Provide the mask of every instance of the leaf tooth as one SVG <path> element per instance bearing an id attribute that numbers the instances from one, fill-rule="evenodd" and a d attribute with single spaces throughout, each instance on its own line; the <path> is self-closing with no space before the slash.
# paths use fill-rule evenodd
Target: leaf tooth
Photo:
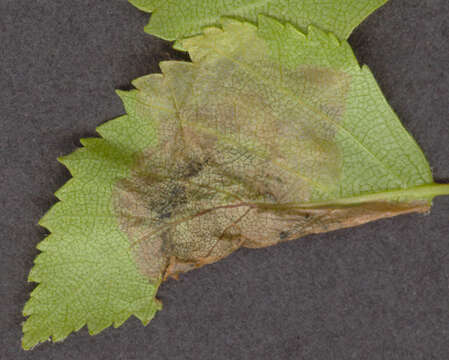
<path id="1" fill-rule="evenodd" d="M 222 27 L 225 32 L 229 31 L 233 31 L 234 27 L 235 28 L 243 29 L 248 32 L 256 31 L 258 26 L 254 24 L 249 22 L 244 22 L 232 17 L 226 16 L 224 16 L 220 18 L 220 23 Z M 205 28 L 205 30 L 207 29 L 209 28 Z M 213 29 L 213 27 L 210 28 Z M 213 34 L 215 33 L 214 31 Z"/>
<path id="2" fill-rule="evenodd" d="M 72 192 L 72 190 L 76 185 L 77 181 L 78 180 L 72 177 L 60 188 L 55 192 L 55 196 L 60 200 L 63 200 L 66 194 L 68 194 Z"/>
<path id="3" fill-rule="evenodd" d="M 135 312 L 134 315 L 140 320 L 143 325 L 143 326 L 147 326 L 149 323 L 153 318 L 154 317 L 157 310 L 161 310 L 154 307 L 150 308 L 152 309 L 148 309 Z"/>
<path id="4" fill-rule="evenodd" d="M 117 328 L 119 327 L 133 314 L 127 310 L 123 312 L 116 314 L 115 320 L 112 327 Z"/>
<path id="5" fill-rule="evenodd" d="M 150 13 L 154 11 L 157 5 L 158 4 L 151 0 L 128 0 L 130 3 L 142 11 Z"/>
<path id="6" fill-rule="evenodd" d="M 183 61 L 163 61 L 159 63 L 161 70 L 165 77 L 170 76 L 176 76 L 176 79 L 183 79 L 187 77 L 191 77 L 192 75 L 190 70 L 196 66 L 192 63 Z M 189 82 L 185 85 L 189 86 Z"/>
<path id="7" fill-rule="evenodd" d="M 70 154 L 58 157 L 57 160 L 68 169 L 72 176 L 76 176 L 75 175 L 79 169 L 79 162 L 83 157 L 85 150 L 84 148 L 79 148 Z"/>
<path id="8" fill-rule="evenodd" d="M 25 350 L 29 350 L 33 348 L 40 343 L 50 340 L 51 336 L 51 331 L 47 328 L 43 329 L 35 325 L 40 323 L 38 322 L 45 322 L 45 316 L 33 314 L 33 322 L 26 321 L 23 327 L 23 331 L 24 335 L 22 338 L 22 346 Z"/>
<path id="9" fill-rule="evenodd" d="M 52 337 L 52 341 L 55 342 L 60 342 L 66 339 L 74 330 L 71 326 L 68 326 L 68 324 L 64 324 L 65 326 L 58 329 L 59 331 L 53 334 Z"/>
<path id="10" fill-rule="evenodd" d="M 122 90 L 115 90 L 116 94 L 120 97 L 125 108 L 125 110 L 130 117 L 134 117 L 135 115 L 135 110 L 136 96 L 138 92 L 137 90 L 124 91 Z"/>
<path id="11" fill-rule="evenodd" d="M 113 322 L 110 320 L 103 320 L 101 314 L 94 314 L 98 316 L 97 318 L 91 317 L 87 320 L 87 325 L 89 334 L 91 335 L 95 335 L 99 333 L 105 329 L 111 326 L 112 326 Z"/>
<path id="12" fill-rule="evenodd" d="M 41 251 L 44 251 L 50 248 L 51 245 L 55 239 L 53 234 L 49 234 L 47 237 L 37 244 L 36 248 Z"/>
<path id="13" fill-rule="evenodd" d="M 109 139 L 107 140 L 114 141 L 120 135 L 120 131 L 122 127 L 122 123 L 127 122 L 129 122 L 129 116 L 126 114 L 112 120 L 108 121 L 105 123 L 97 127 L 96 130 L 102 137 L 104 139 Z"/>
<path id="14" fill-rule="evenodd" d="M 75 318 L 74 317 L 73 322 L 74 320 L 73 331 L 76 332 L 80 330 L 85 326 L 86 326 L 86 318 L 78 318 L 80 319 Z"/>
<path id="15" fill-rule="evenodd" d="M 81 137 L 80 142 L 83 146 L 84 147 L 97 146 L 102 144 L 104 140 L 104 139 L 94 137 L 90 137 L 88 138 L 82 138 Z"/>
<path id="16" fill-rule="evenodd" d="M 31 350 L 36 344 L 40 342 L 40 340 L 35 340 L 36 336 L 31 336 L 33 335 L 29 332 L 24 332 L 24 336 L 22 338 L 22 348 L 25 350 Z"/>
<path id="17" fill-rule="evenodd" d="M 186 52 L 187 50 L 183 47 L 183 43 L 182 39 L 180 40 L 176 40 L 173 44 L 173 49 L 177 50 L 178 51 Z"/>
<path id="18" fill-rule="evenodd" d="M 38 267 L 35 262 L 35 266 L 31 269 L 29 274 L 28 277 L 28 282 L 33 282 L 40 283 L 42 280 L 39 267 Z"/>
<path id="19" fill-rule="evenodd" d="M 132 81 L 132 84 L 136 89 L 141 90 L 159 90 L 159 89 L 162 85 L 163 75 L 158 73 L 154 73 L 156 74 L 152 74 L 140 77 Z"/>
<path id="20" fill-rule="evenodd" d="M 291 24 L 289 23 L 288 22 L 285 26 L 285 28 L 286 36 L 297 40 L 298 41 L 305 41 L 307 38 L 306 34 Z"/>
<path id="21" fill-rule="evenodd" d="M 43 253 L 41 252 L 42 253 L 38 254 L 34 260 L 34 264 L 38 264 L 46 261 L 44 257 L 43 259 Z M 33 266 L 33 268 L 32 271 L 34 268 Z"/>
<path id="22" fill-rule="evenodd" d="M 280 22 L 270 17 L 262 14 L 258 16 L 258 32 L 263 33 L 265 38 L 269 38 L 274 39 L 281 33 L 285 30 L 285 26 Z M 305 35 L 298 31 L 298 32 L 302 34 L 305 39 Z"/>
<path id="23" fill-rule="evenodd" d="M 35 299 L 32 294 L 31 294 L 30 298 L 25 305 L 22 311 L 22 314 L 25 316 L 29 316 L 33 314 L 34 313 L 35 305 Z M 26 321 L 24 325 L 24 330 L 26 330 L 30 328 L 30 324 L 26 324 L 28 323 Z"/>
<path id="24" fill-rule="evenodd" d="M 309 25 L 307 29 L 307 40 L 311 42 L 317 42 L 321 45 L 324 43 L 329 43 L 329 38 L 328 34 L 317 27 L 313 25 Z"/>
<path id="25" fill-rule="evenodd" d="M 60 227 L 59 223 L 61 220 L 61 214 L 63 214 L 65 209 L 63 204 L 60 200 L 50 208 L 39 221 L 38 224 L 53 233 Z"/>

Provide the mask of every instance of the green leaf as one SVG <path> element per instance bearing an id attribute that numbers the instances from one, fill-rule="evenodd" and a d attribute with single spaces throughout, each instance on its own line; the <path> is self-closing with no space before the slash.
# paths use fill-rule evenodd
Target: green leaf
<path id="1" fill-rule="evenodd" d="M 29 279 L 39 283 L 24 310 L 25 316 L 23 347 L 28 348 L 51 337 L 57 342 L 87 324 L 91 333 L 96 333 L 111 325 L 118 326 L 133 314 L 147 324 L 161 305 L 154 297 L 161 280 L 218 260 L 241 247 L 264 247 L 308 234 L 334 230 L 404 213 L 428 211 L 433 197 L 449 193 L 449 185 L 434 185 L 430 169 L 422 152 L 388 105 L 368 68 L 359 66 L 347 42 L 310 26 L 307 36 L 294 28 L 262 16 L 258 26 L 225 19 L 221 28 L 207 28 L 203 35 L 182 41 L 177 45 L 190 51 L 192 62 L 161 62 L 162 74 L 151 74 L 133 82 L 137 90 L 119 93 L 129 114 L 98 127 L 102 139 L 84 139 L 82 148 L 61 160 L 74 176 L 56 195 L 60 200 L 40 222 L 53 233 L 38 246 L 42 252 L 37 258 Z"/>
<path id="2" fill-rule="evenodd" d="M 354 29 L 370 14 L 389 0 L 330 0 L 324 1 L 306 0 L 177 0 L 128 0 L 134 5 L 145 12 L 153 12 L 151 19 L 144 31 L 167 40 L 176 40 L 198 34 L 205 27 L 219 24 L 219 19 L 224 16 L 256 23 L 258 15 L 266 15 L 283 22 L 288 22 L 305 31 L 309 25 L 314 25 L 326 31 L 331 32 L 341 39 L 347 39 Z"/>
<path id="3" fill-rule="evenodd" d="M 40 283 L 33 292 L 23 311 L 25 316 L 29 316 L 23 327 L 24 334 L 22 344 L 24 349 L 30 349 L 38 343 L 50 339 L 60 341 L 87 324 L 91 334 L 95 334 L 112 325 L 118 328 L 129 316 L 134 315 L 147 325 L 161 305 L 154 297 L 160 282 L 157 278 L 150 282 L 140 273 L 131 255 L 127 238 L 119 229 L 111 204 L 111 193 L 117 180 L 128 175 L 134 159 L 133 154 L 150 145 L 154 139 L 149 124 L 131 114 L 109 122 L 97 129 L 104 139 L 82 139 L 83 148 L 59 160 L 71 171 L 73 178 L 55 194 L 60 201 L 41 219 L 40 224 L 52 232 L 38 247 L 42 252 L 35 260 L 35 264 L 29 276 L 29 281 Z M 127 94 L 128 99 L 133 94 Z"/>

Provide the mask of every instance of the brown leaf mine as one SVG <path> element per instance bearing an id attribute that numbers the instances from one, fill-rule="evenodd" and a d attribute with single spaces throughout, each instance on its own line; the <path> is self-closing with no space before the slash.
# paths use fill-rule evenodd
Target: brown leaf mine
<path id="1" fill-rule="evenodd" d="M 137 169 L 131 178 L 122 180 L 117 186 L 115 199 L 121 228 L 129 237 L 133 253 L 142 273 L 150 279 L 173 276 L 221 259 L 241 247 L 256 248 L 270 246 L 280 242 L 295 239 L 308 234 L 324 232 L 363 224 L 370 221 L 412 212 L 426 212 L 429 208 L 428 202 L 400 203 L 376 202 L 343 207 L 326 207 L 311 209 L 303 209 L 290 203 L 280 204 L 276 202 L 276 197 L 286 197 L 282 189 L 288 190 L 288 185 L 279 177 L 267 182 L 255 185 L 252 190 L 242 191 L 238 197 L 232 194 L 232 181 L 217 173 L 216 168 L 210 165 L 212 159 L 208 158 L 203 163 L 195 162 L 190 159 L 178 160 L 167 169 L 167 174 L 154 175 L 141 173 Z M 230 183 L 226 190 L 219 190 L 209 184 L 212 178 Z M 264 179 L 274 175 L 267 170 L 261 171 L 260 178 Z M 249 162 L 241 165 L 250 166 Z"/>
<path id="2" fill-rule="evenodd" d="M 426 211 L 429 207 L 424 203 L 403 204 L 371 203 L 345 207 L 325 207 L 305 208 L 300 205 L 312 201 L 314 191 L 326 191 L 339 183 L 341 164 L 340 151 L 334 140 L 337 125 L 344 114 L 345 99 L 350 78 L 344 73 L 322 68 L 305 67 L 290 73 L 284 70 L 283 74 L 301 95 L 302 107 L 266 90 L 255 91 L 261 83 L 250 79 L 241 87 L 231 86 L 232 80 L 243 77 L 232 63 L 220 65 L 227 73 L 226 81 L 206 67 L 196 68 L 191 64 L 178 63 L 169 68 L 165 67 L 165 75 L 160 86 L 170 90 L 165 96 L 174 103 L 175 113 L 158 117 L 157 128 L 159 143 L 140 154 L 130 176 L 118 182 L 114 193 L 114 206 L 121 230 L 127 234 L 136 260 L 142 273 L 150 279 L 172 276 L 219 260 L 241 247 L 258 248 L 316 233 L 362 224 L 376 219 L 414 211 Z M 170 85 L 178 78 L 183 79 L 182 86 L 173 89 Z M 220 88 L 220 96 L 204 96 L 216 88 Z M 143 98 L 150 95 L 142 93 Z"/>

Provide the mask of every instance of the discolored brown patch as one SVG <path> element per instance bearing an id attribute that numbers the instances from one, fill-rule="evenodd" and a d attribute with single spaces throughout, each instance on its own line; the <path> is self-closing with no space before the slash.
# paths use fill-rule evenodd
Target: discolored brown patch
<path id="1" fill-rule="evenodd" d="M 157 174 L 146 174 L 139 169 L 135 170 L 132 176 L 119 182 L 115 194 L 115 208 L 119 216 L 120 227 L 129 237 L 132 250 L 142 273 L 150 279 L 173 276 L 219 260 L 241 247 L 256 248 L 270 246 L 280 242 L 295 239 L 308 234 L 324 232 L 360 225 L 370 221 L 412 212 L 425 212 L 429 210 L 428 202 L 400 203 L 375 202 L 343 207 L 301 208 L 301 205 L 276 203 L 276 196 L 285 196 L 281 177 L 271 183 L 263 183 L 250 189 L 238 189 L 240 195 L 234 195 L 233 186 L 242 186 L 220 173 L 221 166 L 212 166 L 217 159 L 207 158 L 201 165 L 188 158 L 178 158 L 174 162 L 165 162 L 166 167 Z M 210 183 L 213 178 L 229 182 L 228 186 L 219 187 Z M 270 175 L 269 170 L 262 168 L 253 168 L 252 172 L 258 169 L 260 174 Z"/>
<path id="2" fill-rule="evenodd" d="M 327 192 L 338 186 L 341 172 L 341 153 L 334 139 L 344 114 L 350 77 L 345 73 L 323 68 L 303 67 L 292 72 L 266 63 L 266 70 L 274 83 L 277 77 L 280 84 L 272 89 L 264 86 L 264 79 L 246 74 L 246 83 L 240 80 L 245 77 L 241 65 L 226 59 L 220 61 L 221 74 L 205 64 L 199 68 L 190 64 L 165 65 L 164 78 L 157 78 L 165 98 L 161 100 L 166 106 L 171 102 L 174 112 L 161 115 L 161 110 L 149 114 L 156 127 L 159 143 L 139 155 L 130 175 L 116 184 L 113 201 L 120 228 L 129 238 L 132 251 L 141 272 L 150 279 L 165 278 L 217 261 L 241 247 L 264 247 L 310 234 L 352 226 L 381 218 L 409 212 L 428 210 L 425 204 L 404 204 L 372 203 L 349 207 L 301 208 L 301 204 L 310 202 L 314 191 Z M 142 92 L 142 102 L 147 101 L 151 95 Z M 183 86 L 172 86 L 179 77 Z"/>

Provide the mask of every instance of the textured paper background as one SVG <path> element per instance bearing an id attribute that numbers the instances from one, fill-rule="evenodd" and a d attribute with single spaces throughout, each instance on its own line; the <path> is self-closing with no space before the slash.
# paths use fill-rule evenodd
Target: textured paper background
<path id="1" fill-rule="evenodd" d="M 70 176 L 55 158 L 73 151 L 79 144 L 79 137 L 95 136 L 95 126 L 124 112 L 114 88 L 128 89 L 131 79 L 158 70 L 158 61 L 185 58 L 170 49 L 170 44 L 142 33 L 148 17 L 123 0 L 0 0 L 0 331 L 0 359 L 81 359 L 85 360 L 136 359 L 224 360 L 243 359 L 449 359 L 449 198 L 436 200 L 431 216 L 411 215 L 373 223 L 357 228 L 307 238 L 261 250 L 242 250 L 221 262 L 187 274 L 178 281 L 170 280 L 161 287 L 159 295 L 165 307 L 145 329 L 134 317 L 118 329 L 109 329 L 91 338 L 85 328 L 59 345 L 46 343 L 27 353 L 20 349 L 22 309 L 33 286 L 25 281 L 37 252 L 35 245 L 45 237 L 46 231 L 35 224 L 55 200 L 53 194 Z M 446 0 L 391 0 L 389 4 L 373 15 L 349 39 L 360 61 L 370 66 L 391 104 L 426 153 L 438 181 L 449 181 L 449 5 Z"/>

